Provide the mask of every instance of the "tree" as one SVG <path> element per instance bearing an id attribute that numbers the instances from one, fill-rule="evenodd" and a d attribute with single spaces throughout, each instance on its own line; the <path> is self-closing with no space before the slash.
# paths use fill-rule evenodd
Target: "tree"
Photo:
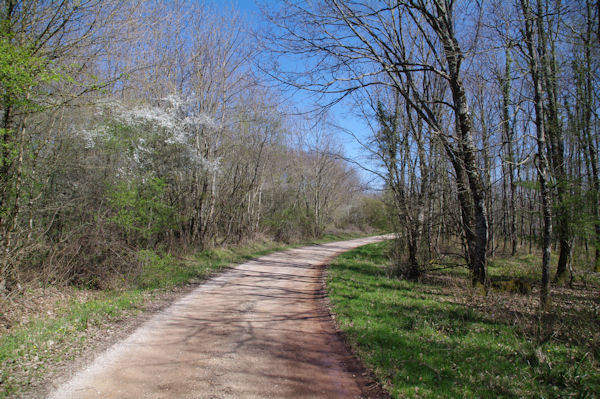
<path id="1" fill-rule="evenodd" d="M 270 33 L 271 54 L 282 57 L 303 56 L 308 72 L 303 74 L 296 71 L 277 71 L 277 78 L 290 85 L 332 97 L 329 104 L 337 102 L 355 92 L 377 85 L 393 87 L 407 104 L 442 141 L 446 152 L 454 168 L 462 216 L 463 232 L 466 243 L 466 255 L 473 277 L 473 283 L 486 284 L 486 256 L 488 240 L 488 228 L 485 203 L 485 192 L 477 161 L 477 155 L 466 89 L 462 77 L 462 63 L 464 56 L 456 35 L 454 2 L 443 0 L 366 3 L 353 1 L 325 0 L 313 3 L 286 1 L 279 11 L 268 14 L 270 21 L 280 29 L 281 34 Z M 427 91 L 429 86 L 423 82 L 441 81 L 443 89 L 437 98 Z M 446 118 L 454 119 L 454 129 L 446 129 Z"/>
<path id="2" fill-rule="evenodd" d="M 413 112 L 410 107 L 402 107 L 398 94 L 391 105 L 393 111 L 388 114 L 382 103 L 378 103 L 377 116 L 380 128 L 375 137 L 377 148 L 376 152 L 381 160 L 386 170 L 385 176 L 386 186 L 392 194 L 395 219 L 402 225 L 396 228 L 403 233 L 397 240 L 405 242 L 408 253 L 406 265 L 399 259 L 395 259 L 400 276 L 411 279 L 417 279 L 422 273 L 422 267 L 419 258 L 420 247 L 426 223 L 425 219 L 426 207 L 425 199 L 431 192 L 429 185 L 431 171 L 428 164 L 429 158 L 426 154 L 425 147 L 425 136 L 423 123 L 420 117 Z M 416 148 L 416 155 L 412 155 L 412 148 Z"/>
<path id="3" fill-rule="evenodd" d="M 96 58 L 104 49 L 109 37 L 101 38 L 99 33 L 114 20 L 115 11 L 124 4 L 119 1 L 109 1 L 87 0 L 75 2 L 61 1 L 25 1 L 5 0 L 0 7 L 0 112 L 2 116 L 0 123 L 0 228 L 2 251 L 0 271 L 0 286 L 8 278 L 16 279 L 17 253 L 26 251 L 26 242 L 31 233 L 17 231 L 25 205 L 30 208 L 35 197 L 26 191 L 24 183 L 30 178 L 27 168 L 31 158 L 35 159 L 48 137 L 41 138 L 34 126 L 40 123 L 39 116 L 66 103 L 70 103 L 102 85 L 97 78 L 86 74 Z"/>
<path id="4" fill-rule="evenodd" d="M 544 107 L 544 90 L 541 61 L 535 37 L 534 24 L 536 20 L 532 11 L 528 0 L 521 0 L 521 8 L 524 21 L 524 28 L 523 33 L 525 41 L 527 58 L 529 66 L 529 71 L 533 83 L 537 148 L 537 163 L 538 177 L 542 202 L 543 230 L 542 249 L 543 253 L 542 266 L 542 287 L 540 293 L 540 307 L 545 310 L 549 305 L 549 295 L 550 273 L 549 267 L 551 250 L 552 230 L 552 199 L 549 186 L 550 176 L 550 167 L 547 154 L 546 133 L 546 123 Z"/>

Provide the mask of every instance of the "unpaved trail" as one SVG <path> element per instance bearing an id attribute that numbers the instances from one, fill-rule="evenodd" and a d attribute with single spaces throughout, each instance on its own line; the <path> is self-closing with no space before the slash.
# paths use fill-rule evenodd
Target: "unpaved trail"
<path id="1" fill-rule="evenodd" d="M 121 398 L 358 398 L 368 396 L 368 391 L 353 373 L 353 359 L 336 333 L 331 319 L 323 303 L 322 266 L 340 253 L 359 246 L 382 240 L 388 237 L 371 237 L 353 240 L 299 248 L 273 254 L 242 264 L 202 285 L 147 322 L 126 339 L 99 356 L 90 365 L 52 393 L 50 399 Z"/>

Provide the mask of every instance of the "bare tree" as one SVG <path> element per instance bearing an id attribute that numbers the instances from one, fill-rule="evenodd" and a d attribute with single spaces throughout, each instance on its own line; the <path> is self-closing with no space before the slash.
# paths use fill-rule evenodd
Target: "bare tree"
<path id="1" fill-rule="evenodd" d="M 404 100 L 442 141 L 454 168 L 463 218 L 463 230 L 467 245 L 466 253 L 474 282 L 486 284 L 486 256 L 488 240 L 488 228 L 485 203 L 485 192 L 477 161 L 477 154 L 466 90 L 462 80 L 462 63 L 464 56 L 456 35 L 453 2 L 442 0 L 423 1 L 383 2 L 376 4 L 351 1 L 324 0 L 316 3 L 286 2 L 279 13 L 270 13 L 269 18 L 284 34 L 272 36 L 271 42 L 273 53 L 281 56 L 298 55 L 308 58 L 309 73 L 278 73 L 278 78 L 293 86 L 320 93 L 334 103 L 354 92 L 375 85 L 393 86 Z M 440 97 L 432 99 L 422 81 L 436 79 L 444 82 L 445 90 Z M 454 119 L 454 129 L 446 130 L 444 119 L 448 116 Z M 445 108 L 446 112 L 440 115 L 433 105 Z M 417 38 L 421 46 L 414 47 L 410 38 Z"/>
<path id="2" fill-rule="evenodd" d="M 542 266 L 542 286 L 540 294 L 540 307 L 545 310 L 549 305 L 550 269 L 549 269 L 551 249 L 552 231 L 552 199 L 549 186 L 551 177 L 549 161 L 547 156 L 546 131 L 546 124 L 544 108 L 544 91 L 541 61 L 535 36 L 534 25 L 536 21 L 528 0 L 521 0 L 521 8 L 524 21 L 524 36 L 529 66 L 529 72 L 533 81 L 535 116 L 536 134 L 538 151 L 537 156 L 537 166 L 542 204 L 543 222 L 543 232 L 542 249 L 543 253 Z"/>

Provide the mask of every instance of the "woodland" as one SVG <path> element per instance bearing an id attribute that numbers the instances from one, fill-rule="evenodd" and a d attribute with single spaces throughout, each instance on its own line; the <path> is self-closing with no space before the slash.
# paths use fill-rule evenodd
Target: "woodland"
<path id="1" fill-rule="evenodd" d="M 287 110 L 280 92 L 255 73 L 253 66 L 260 51 L 235 9 L 225 12 L 199 2 L 61 1 L 10 1 L 3 2 L 1 20 L 2 148 L 0 194 L 1 263 L 0 290 L 6 295 L 29 281 L 44 285 L 67 284 L 109 289 L 117 280 L 140 273 L 148 252 L 188 252 L 217 246 L 242 243 L 265 236 L 284 242 L 322 235 L 326 227 L 360 226 L 384 209 L 381 201 L 364 193 L 356 171 L 341 159 L 341 147 L 327 130 L 326 121 L 314 123 Z"/>
<path id="2" fill-rule="evenodd" d="M 520 250 L 541 252 L 540 298 L 542 309 L 549 304 L 550 284 L 573 280 L 573 271 L 600 272 L 600 232 L 598 200 L 598 63 L 600 36 L 598 25 L 599 4 L 588 1 L 500 1 L 480 2 L 440 0 L 381 1 L 290 2 L 268 16 L 276 28 L 270 48 L 275 59 L 286 56 L 304 57 L 307 72 L 302 73 L 273 64 L 274 72 L 290 85 L 324 94 L 324 107 L 349 99 L 372 126 L 372 135 L 361 143 L 381 168 L 374 170 L 385 182 L 385 193 L 395 231 L 399 233 L 396 261 L 400 277 L 415 278 L 426 271 L 425 264 L 445 255 L 460 252 L 475 285 L 488 286 L 487 263 L 497 253 L 517 254 Z M 557 261 L 551 264 L 551 253 L 559 254 Z"/>
<path id="3" fill-rule="evenodd" d="M 132 285 L 166 256 L 182 257 L 207 250 L 266 240 L 289 243 L 318 238 L 329 232 L 395 232 L 397 237 L 386 252 L 392 278 L 420 281 L 438 270 L 464 269 L 473 290 L 483 297 L 495 289 L 534 294 L 538 322 L 561 306 L 552 296 L 561 289 L 596 291 L 586 316 L 589 326 L 599 323 L 598 278 L 600 271 L 600 184 L 598 150 L 600 143 L 600 3 L 589 0 L 405 0 L 289 0 L 257 2 L 260 23 L 251 23 L 233 4 L 221 9 L 211 2 L 152 0 L 3 0 L 0 7 L 0 295 L 6 305 L 34 287 L 73 287 L 97 290 L 116 290 Z M 489 268 L 493 259 L 517 260 L 530 255 L 527 279 L 517 273 L 499 280 Z M 361 132 L 340 128 L 342 107 L 365 126 Z M 361 157 L 344 150 L 340 136 L 351 137 L 360 148 Z M 293 101 L 295 92 L 313 100 L 309 111 Z"/>

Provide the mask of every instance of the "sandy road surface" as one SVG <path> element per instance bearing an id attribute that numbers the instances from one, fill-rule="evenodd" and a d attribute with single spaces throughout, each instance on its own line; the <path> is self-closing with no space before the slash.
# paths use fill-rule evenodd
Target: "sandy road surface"
<path id="1" fill-rule="evenodd" d="M 77 398 L 358 398 L 366 395 L 352 372 L 352 359 L 334 330 L 333 324 L 322 302 L 321 266 L 339 253 L 364 244 L 379 241 L 384 237 L 373 237 L 301 248 L 273 254 L 242 264 L 202 285 L 150 320 L 130 336 L 95 359 L 93 363 L 51 394 L 52 399 Z"/>

